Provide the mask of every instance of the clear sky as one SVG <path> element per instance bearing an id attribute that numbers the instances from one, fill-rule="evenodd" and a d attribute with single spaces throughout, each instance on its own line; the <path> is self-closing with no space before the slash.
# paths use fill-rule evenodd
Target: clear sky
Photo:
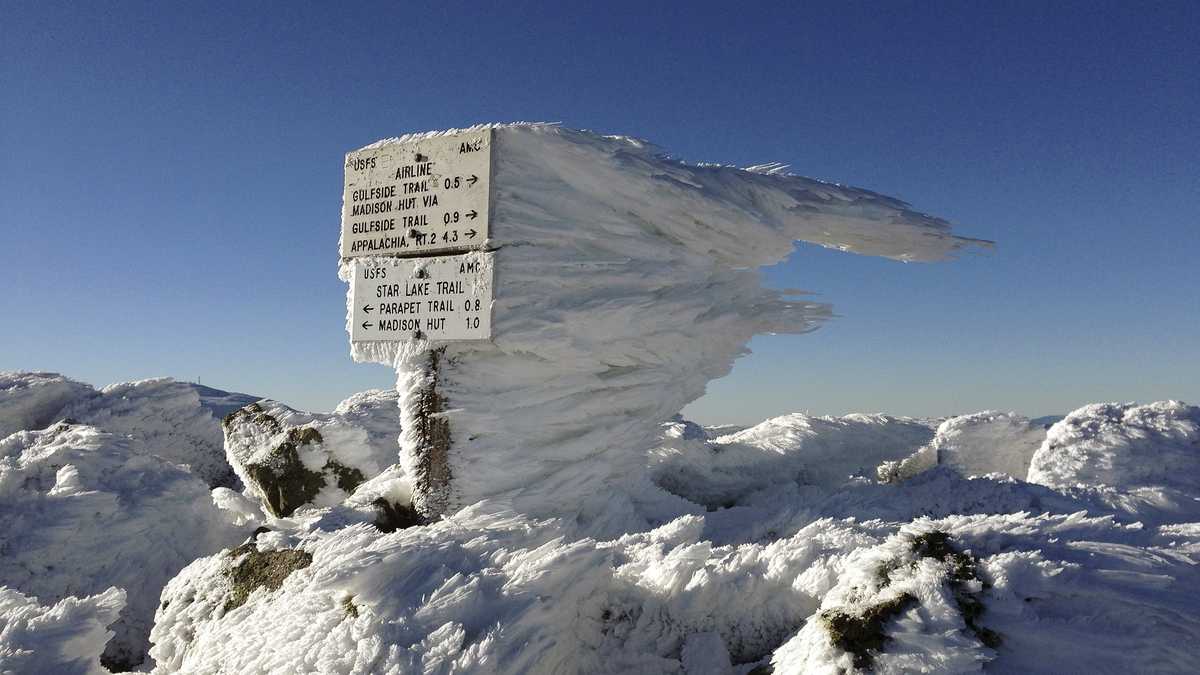
<path id="1" fill-rule="evenodd" d="M 878 190 L 957 223 L 960 234 L 998 241 L 995 252 L 935 265 L 908 265 L 801 246 L 788 261 L 763 273 L 768 284 L 809 289 L 834 306 L 839 318 L 809 336 L 761 336 L 731 374 L 685 412 L 703 422 L 751 422 L 792 410 L 937 415 L 994 408 L 1040 416 L 1103 400 L 1200 399 L 1200 3 L 1007 2 L 765 3 L 546 3 L 19 3 L 0 1 L 0 369 L 52 369 L 95 384 L 163 375 L 276 398 L 299 408 L 328 409 L 348 393 L 394 382 L 388 368 L 351 363 L 343 325 L 344 287 L 336 273 L 343 153 L 382 137 L 489 121 L 539 120 L 650 139 L 684 160 L 741 164 L 781 161 L 800 174 Z"/>

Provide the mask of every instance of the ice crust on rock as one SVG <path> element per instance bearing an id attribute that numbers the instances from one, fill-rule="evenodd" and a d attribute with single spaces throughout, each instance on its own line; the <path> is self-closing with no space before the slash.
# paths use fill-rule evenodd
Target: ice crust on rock
<path id="1" fill-rule="evenodd" d="M 16 432 L 0 442 L 0 583 L 51 605 L 75 595 L 99 594 L 113 585 L 125 592 L 124 608 L 111 628 L 115 633 L 105 652 L 105 662 L 135 666 L 142 661 L 149 646 L 147 640 L 160 590 L 177 572 L 194 559 L 225 547 L 246 536 L 214 505 L 207 486 L 186 468 L 140 450 L 134 440 L 86 425 L 60 422 L 45 430 Z"/>
<path id="2" fill-rule="evenodd" d="M 233 412 L 223 422 L 227 459 L 246 488 L 245 493 L 260 501 L 273 517 L 286 517 L 305 505 L 333 506 L 341 503 L 363 484 L 397 463 L 400 419 L 396 391 L 373 390 L 356 394 L 341 403 L 332 414 L 301 412 L 275 401 L 265 399 Z"/>
<path id="3" fill-rule="evenodd" d="M 493 201 L 488 248 L 495 250 L 493 340 L 489 343 L 351 343 L 353 358 L 396 366 L 400 396 L 418 406 L 423 390 L 435 379 L 441 408 L 428 418 L 448 428 L 450 492 L 425 496 L 420 477 L 428 469 L 413 420 L 406 420 L 406 470 L 418 480 L 418 507 L 428 514 L 448 513 L 490 496 L 512 500 L 515 507 L 536 517 L 574 512 L 584 520 L 597 517 L 608 497 L 642 472 L 643 452 L 654 445 L 659 425 L 704 393 L 707 381 L 726 375 L 752 336 L 761 333 L 796 333 L 810 330 L 830 316 L 828 306 L 761 287 L 757 268 L 784 260 L 798 239 L 848 251 L 909 261 L 938 260 L 976 242 L 951 235 L 945 221 L 918 213 L 900 201 L 870 192 L 771 171 L 688 164 L 670 159 L 644 141 L 543 125 L 493 125 Z M 429 377 L 430 349 L 441 349 L 436 377 Z M 349 282 L 353 265 L 342 263 L 340 276 Z M 380 143 L 401 142 L 437 134 L 419 134 Z M 367 259 L 368 264 L 386 264 L 386 259 Z"/>
<path id="4" fill-rule="evenodd" d="M 41 673 L 59 675 L 104 675 L 110 672 L 101 665 L 99 656 L 113 633 L 108 627 L 116 620 L 125 600 L 125 593 L 117 588 L 110 588 L 93 596 L 82 598 L 69 596 L 47 606 L 39 603 L 37 599 L 0 584 L 0 673 Z"/>

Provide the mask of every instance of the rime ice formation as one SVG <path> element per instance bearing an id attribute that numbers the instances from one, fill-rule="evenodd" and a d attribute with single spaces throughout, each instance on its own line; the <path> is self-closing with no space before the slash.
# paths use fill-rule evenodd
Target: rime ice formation
<path id="1" fill-rule="evenodd" d="M 65 418 L 99 427 L 112 433 L 129 436 L 138 451 L 185 464 L 210 486 L 237 487 L 237 479 L 225 460 L 219 419 L 223 412 L 252 402 L 256 398 L 162 378 L 113 384 L 98 391 L 89 385 L 69 379 L 55 373 L 7 373 L 0 373 L 0 438 L 18 430 L 39 430 Z"/>
<path id="2" fill-rule="evenodd" d="M 596 522 L 535 518 L 502 499 L 485 500 L 424 526 L 379 518 L 376 499 L 399 503 L 409 487 L 402 467 L 388 466 L 337 504 L 307 504 L 287 518 L 264 517 L 257 502 L 223 487 L 208 496 L 201 480 L 183 468 L 144 452 L 132 439 L 71 422 L 13 434 L 0 443 L 0 606 L 0 672 L 99 672 L 101 653 L 111 666 L 133 661 L 128 637 L 149 631 L 153 672 L 490 673 L 745 673 L 770 665 L 774 673 L 905 672 L 1193 672 L 1200 623 L 1200 508 L 1197 409 L 1175 401 L 1142 406 L 1107 404 L 1080 408 L 1053 427 L 1032 460 L 1031 483 L 990 468 L 1027 455 L 1036 429 L 1016 416 L 984 413 L 949 419 L 935 432 L 923 421 L 872 415 L 818 418 L 791 414 L 742 430 L 716 434 L 678 418 L 663 426 L 627 502 L 613 501 L 603 515 L 610 536 L 593 536 Z M 281 414 L 293 421 L 380 448 L 396 435 L 395 397 L 369 392 L 348 399 L 333 415 Z M 903 457 L 917 447 L 939 449 L 948 460 L 893 484 L 868 480 L 871 465 Z"/>
<path id="3" fill-rule="evenodd" d="M 744 480 L 744 493 L 729 488 L 735 507 L 679 514 L 668 498 L 646 508 L 663 522 L 653 529 L 628 520 L 626 534 L 611 538 L 579 537 L 585 529 L 567 519 L 540 520 L 487 500 L 428 525 L 385 533 L 363 523 L 327 528 L 317 510 L 246 545 L 194 562 L 165 588 L 152 636 L 156 672 L 489 673 L 743 673 L 769 664 L 777 674 L 863 672 L 1046 672 L 1192 672 L 1200 628 L 1200 522 L 1178 519 L 1146 524 L 1163 514 L 1145 503 L 1125 502 L 1113 509 L 1092 495 L 1031 484 L 996 473 L 968 478 L 946 464 L 891 485 L 849 476 L 825 484 Z M 836 418 L 806 425 L 797 446 L 796 424 L 761 424 L 753 435 L 761 449 L 839 448 L 846 465 L 868 466 L 879 457 L 876 442 L 889 430 L 913 444 L 915 430 L 895 421 L 866 434 Z M 723 467 L 693 473 L 701 483 L 720 471 L 761 476 L 756 461 L 778 467 L 775 452 L 748 453 L 739 464 L 724 464 L 720 451 L 688 456 Z M 955 434 L 958 449 L 986 457 L 1003 444 L 995 434 Z M 1145 415 L 1112 422 L 1107 437 L 1141 436 Z M 700 428 L 681 421 L 667 426 L 665 444 L 687 437 L 701 443 Z M 1144 487 L 1140 479 L 1109 486 L 1117 495 Z M 1150 441 L 1137 450 L 1146 462 L 1160 460 Z M 1160 449 L 1165 458 L 1179 450 L 1177 435 Z M 1084 409 L 1067 418 L 1095 417 Z M 1112 444 L 1113 456 L 1130 447 Z"/>
<path id="4" fill-rule="evenodd" d="M 727 505 L 739 496 L 780 483 L 799 483 L 824 486 L 840 485 L 852 476 L 872 475 L 877 464 L 884 461 L 905 457 L 930 439 L 933 430 L 918 420 L 877 415 L 850 415 L 842 417 L 818 417 L 796 413 L 771 419 L 745 430 L 712 438 L 700 427 L 676 422 L 664 426 L 662 444 L 651 452 L 651 477 L 661 488 L 700 504 L 715 507 Z"/>
<path id="5" fill-rule="evenodd" d="M 41 605 L 36 599 L 0 585 L 0 673 L 52 673 L 56 675 L 102 675 L 109 672 L 100 663 L 99 656 L 105 644 L 113 634 L 107 627 L 116 620 L 125 600 L 125 594 L 117 588 L 110 588 L 99 594 L 84 598 L 68 597 L 49 606 Z"/>
<path id="6" fill-rule="evenodd" d="M 1145 405 L 1127 404 L 1096 404 L 1079 409 L 1051 427 L 1042 446 L 1033 457 L 1028 476 L 1029 482 L 1065 487 L 1078 484 L 1133 486 L 1161 485 L 1189 493 L 1200 491 L 1200 409 L 1174 400 Z"/>
<path id="7" fill-rule="evenodd" d="M 784 260 L 798 239 L 853 252 L 910 261 L 938 260 L 976 242 L 951 235 L 947 222 L 915 212 L 903 202 L 870 192 L 789 175 L 772 166 L 744 169 L 676 162 L 642 141 L 540 124 L 493 127 L 491 239 L 495 268 L 492 341 L 488 343 L 351 343 L 355 359 L 392 365 L 397 369 L 404 430 L 402 460 L 415 485 L 417 508 L 427 515 L 449 513 L 485 497 L 502 497 L 533 517 L 577 513 L 582 520 L 597 518 L 641 469 L 642 453 L 654 444 L 659 425 L 704 393 L 707 381 L 726 374 L 753 334 L 806 332 L 830 315 L 828 307 L 761 288 L 757 268 Z M 349 282 L 354 267 L 344 262 L 339 274 Z M 429 134 L 379 142 L 404 142 Z"/>
<path id="8" fill-rule="evenodd" d="M 94 395 L 94 390 L 88 385 L 68 379 L 56 373 L 32 372 L 0 372 L 0 439 L 19 430 L 42 429 L 61 419 L 60 414 L 65 406 L 77 399 Z"/>
<path id="9" fill-rule="evenodd" d="M 189 465 L 194 473 L 212 487 L 237 487 L 237 479 L 225 459 L 219 420 L 203 402 L 199 392 L 192 384 L 177 382 L 167 377 L 115 384 L 104 387 L 96 395 L 79 399 L 66 406 L 62 412 L 63 416 L 101 428 L 112 433 L 127 435 L 144 451 L 178 463 Z"/>
<path id="10" fill-rule="evenodd" d="M 876 469 L 880 479 L 890 481 L 906 479 L 935 466 L 945 466 L 965 476 L 999 473 L 1024 480 L 1034 454 L 1042 444 L 1046 436 L 1046 427 L 1016 414 L 986 411 L 950 418 L 940 424 L 932 441 L 901 461 L 884 462 Z"/>
<path id="11" fill-rule="evenodd" d="M 271 516 L 286 517 L 303 505 L 334 506 L 355 492 L 360 485 L 396 463 L 400 429 L 396 391 L 370 391 L 355 395 L 340 404 L 333 414 L 302 413 L 277 402 L 264 399 L 231 413 L 223 423 L 228 461 L 246 487 L 246 493 L 261 501 Z"/>
<path id="12" fill-rule="evenodd" d="M 235 543 L 247 534 L 232 526 L 211 500 L 207 486 L 184 467 L 142 451 L 133 440 L 86 425 L 60 422 L 44 430 L 16 432 L 0 442 L 0 584 L 37 598 L 40 603 L 53 604 L 75 595 L 99 594 L 111 586 L 122 588 L 126 598 L 118 620 L 104 622 L 116 633 L 104 653 L 106 663 L 135 666 L 142 661 L 149 646 L 147 640 L 159 593 L 167 581 L 192 560 Z"/>

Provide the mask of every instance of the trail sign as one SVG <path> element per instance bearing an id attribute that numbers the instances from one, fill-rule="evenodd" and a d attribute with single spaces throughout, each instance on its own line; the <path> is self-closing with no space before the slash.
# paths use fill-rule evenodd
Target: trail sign
<path id="1" fill-rule="evenodd" d="M 416 259 L 389 258 L 366 261 L 357 260 L 353 263 L 351 340 L 355 342 L 382 341 L 400 342 L 421 339 L 458 341 L 490 340 L 491 332 L 493 253 L 473 252 L 468 254 Z"/>
<path id="2" fill-rule="evenodd" d="M 489 235 L 492 130 L 484 129 L 450 135 L 435 136 L 351 152 L 346 155 L 341 238 L 341 256 L 345 258 L 386 255 L 416 255 L 481 248 Z"/>

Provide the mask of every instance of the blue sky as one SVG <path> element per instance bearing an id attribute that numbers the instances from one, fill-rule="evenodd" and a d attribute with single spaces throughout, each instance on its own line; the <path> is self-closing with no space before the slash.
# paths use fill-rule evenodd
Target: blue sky
<path id="1" fill-rule="evenodd" d="M 326 410 L 352 391 L 392 384 L 390 370 L 350 362 L 343 325 L 344 285 L 335 277 L 343 153 L 381 137 L 488 121 L 543 120 L 650 139 L 684 160 L 742 164 L 781 161 L 800 174 L 876 189 L 956 222 L 962 234 L 998 241 L 995 252 L 935 265 L 908 265 L 801 246 L 787 262 L 764 272 L 768 284 L 809 289 L 833 304 L 840 318 L 808 336 L 761 336 L 731 374 L 685 412 L 704 422 L 750 422 L 792 410 L 937 415 L 994 408 L 1046 415 L 1100 400 L 1200 399 L 1200 8 L 1197 3 L 899 3 L 610 3 L 583 10 L 570 3 L 108 3 L 0 3 L 0 369 L 48 369 L 98 384 L 161 375 L 279 398 L 297 407 Z"/>

